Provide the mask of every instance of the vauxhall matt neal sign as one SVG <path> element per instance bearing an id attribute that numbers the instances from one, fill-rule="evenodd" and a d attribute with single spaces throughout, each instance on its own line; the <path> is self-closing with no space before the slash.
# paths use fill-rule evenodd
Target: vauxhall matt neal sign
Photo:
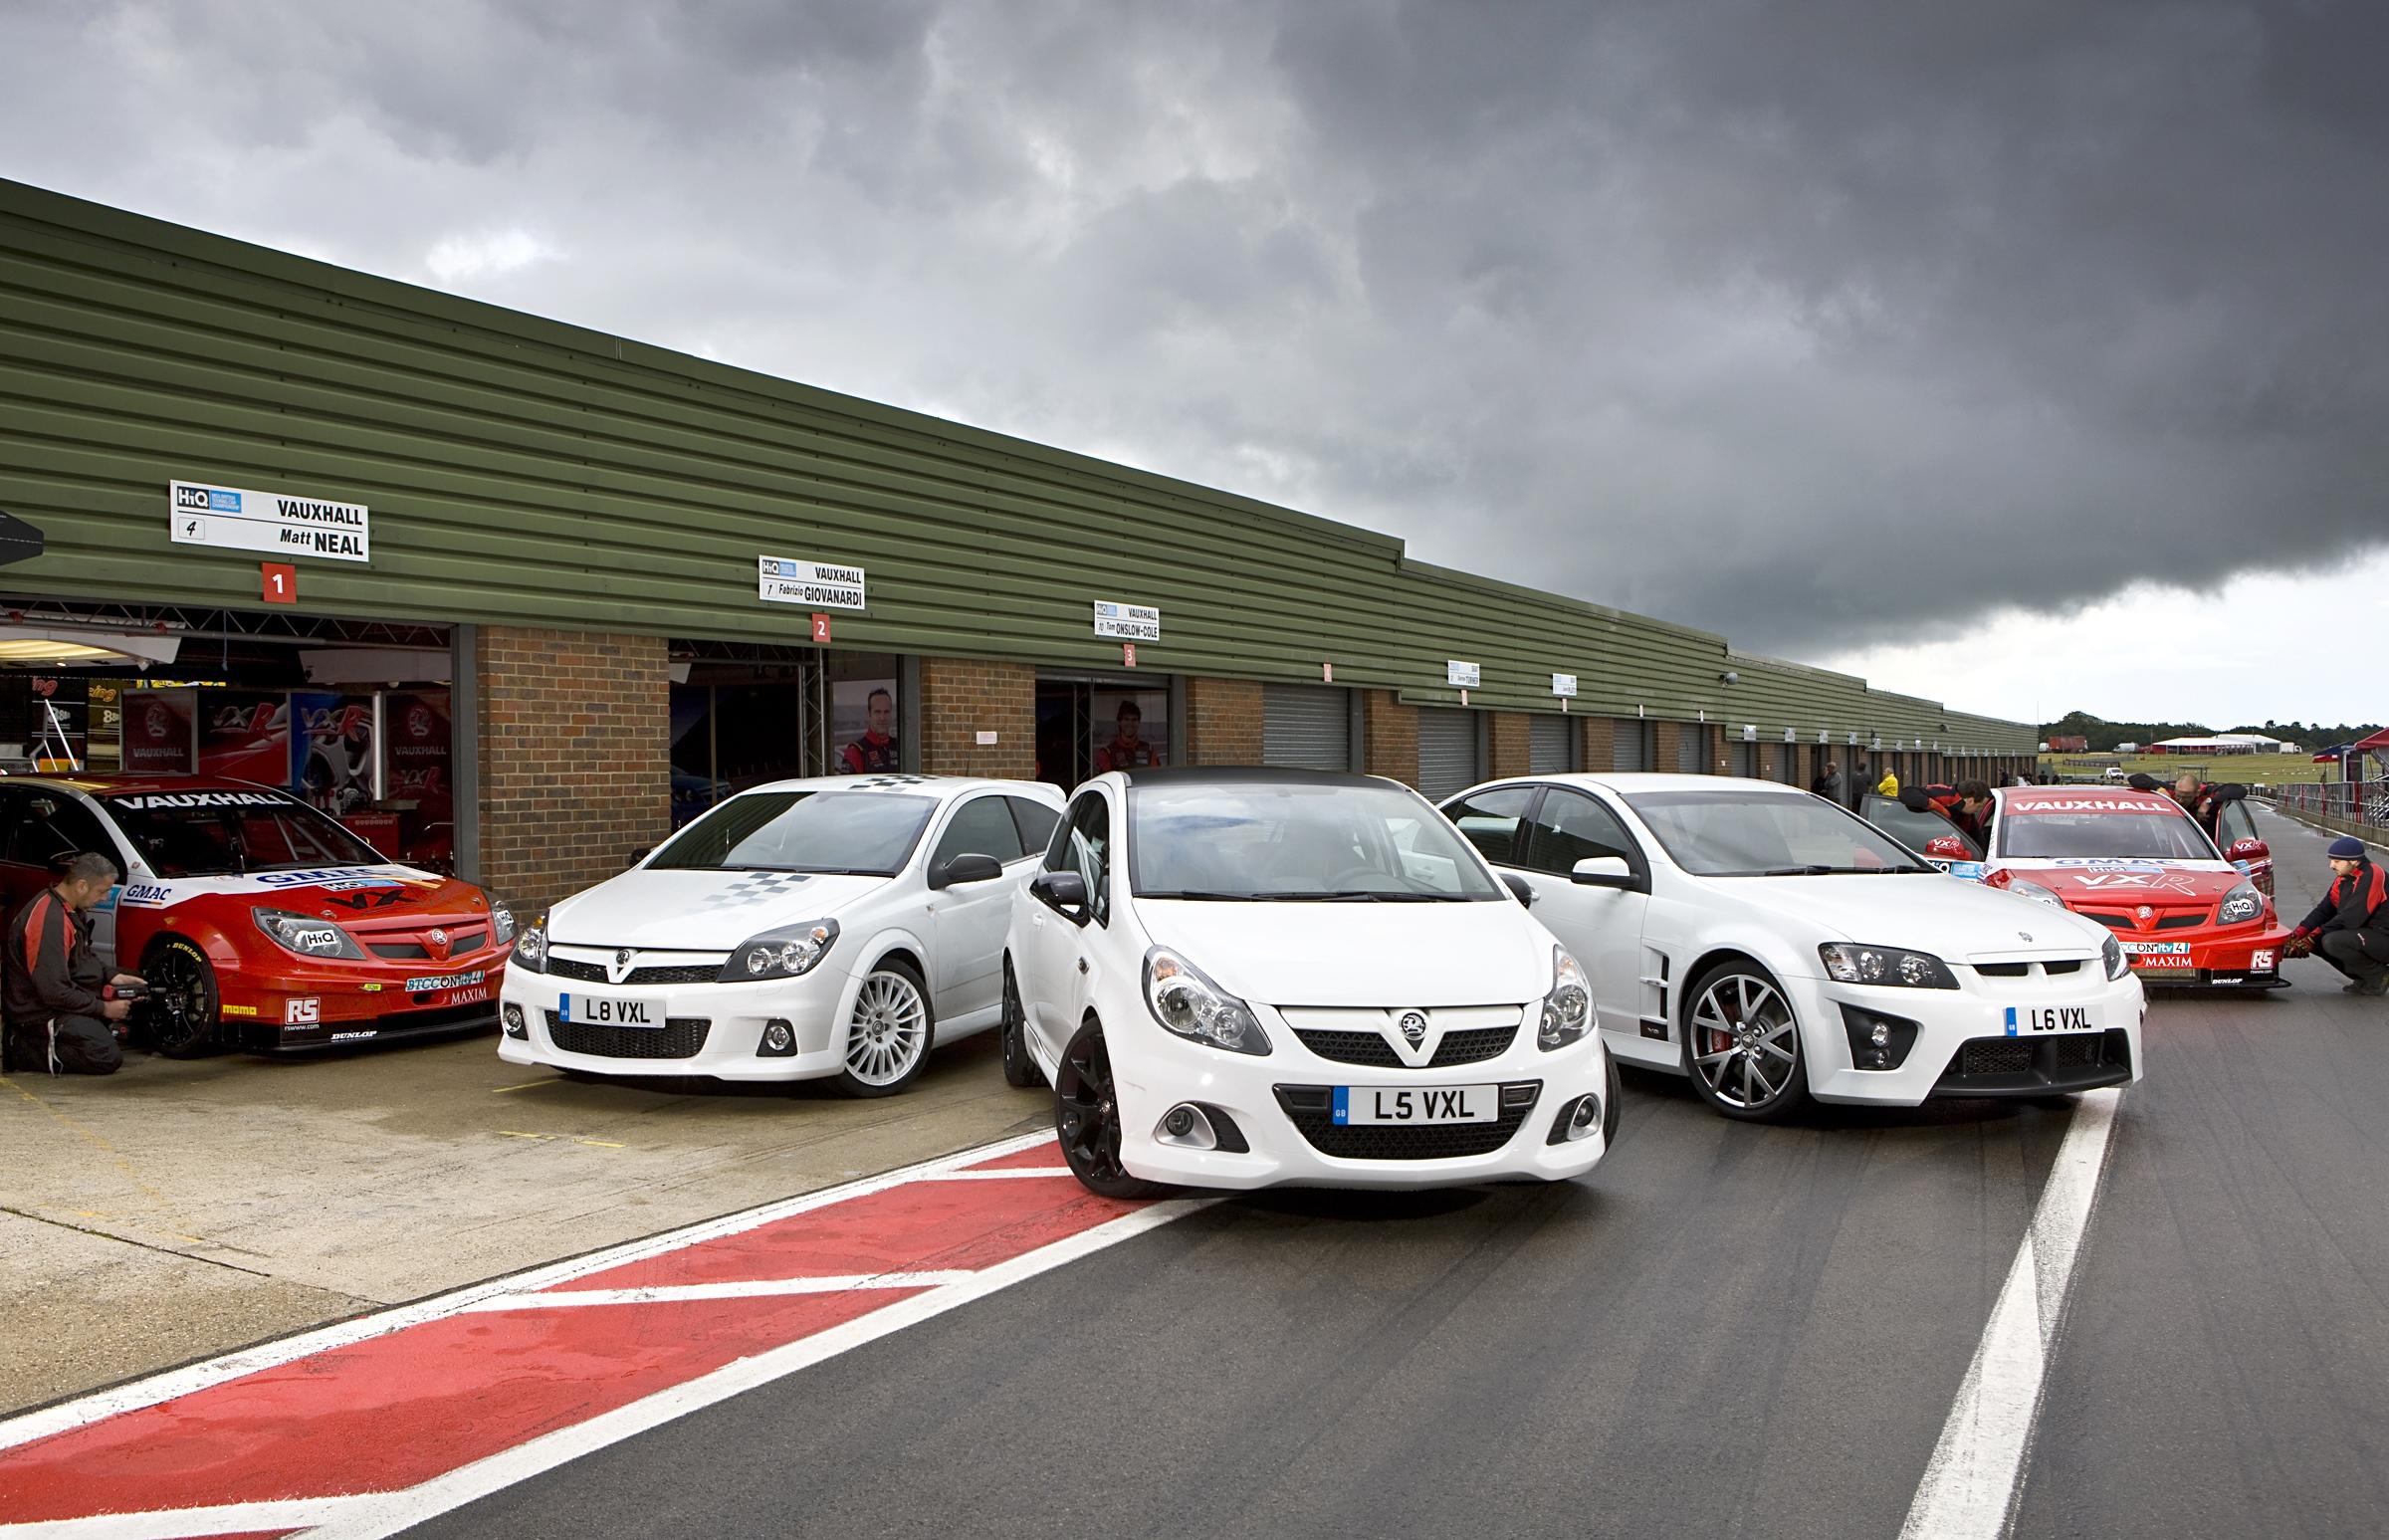
<path id="1" fill-rule="evenodd" d="M 365 563 L 369 561 L 369 515 L 366 506 L 270 492 L 174 481 L 170 483 L 170 530 L 173 543 L 259 552 L 281 557 L 304 556 Z"/>

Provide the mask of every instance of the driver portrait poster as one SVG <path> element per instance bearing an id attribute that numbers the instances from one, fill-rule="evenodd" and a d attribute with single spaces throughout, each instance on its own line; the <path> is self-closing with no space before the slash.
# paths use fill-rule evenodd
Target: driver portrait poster
<path id="1" fill-rule="evenodd" d="M 189 774 L 197 768 L 197 691 L 189 689 L 125 691 L 121 699 L 121 768 L 133 773 Z"/>
<path id="2" fill-rule="evenodd" d="M 294 726 L 289 759 L 290 787 L 304 800 L 337 818 L 357 812 L 372 800 L 377 748 L 372 697 L 309 691 L 289 695 L 289 715 Z"/>

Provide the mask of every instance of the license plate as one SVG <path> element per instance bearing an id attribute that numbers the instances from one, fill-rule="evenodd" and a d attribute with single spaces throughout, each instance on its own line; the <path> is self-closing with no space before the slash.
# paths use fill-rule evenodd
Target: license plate
<path id="1" fill-rule="evenodd" d="M 2051 1006 L 2039 1007 L 2021 1006 L 2008 1008 L 2007 1015 L 2008 1035 L 2026 1035 L 2044 1033 L 2096 1031 L 2102 1029 L 2098 1008 L 2091 1006 Z"/>
<path id="2" fill-rule="evenodd" d="M 1419 1124 L 1425 1125 L 1487 1122 L 1498 1120 L 1499 1087 L 1494 1084 L 1456 1087 L 1335 1087 L 1332 1119 L 1336 1125 Z"/>
<path id="3" fill-rule="evenodd" d="M 649 999 L 564 994 L 559 1000 L 558 1021 L 574 1024 L 661 1028 L 665 1023 L 661 1001 Z"/>

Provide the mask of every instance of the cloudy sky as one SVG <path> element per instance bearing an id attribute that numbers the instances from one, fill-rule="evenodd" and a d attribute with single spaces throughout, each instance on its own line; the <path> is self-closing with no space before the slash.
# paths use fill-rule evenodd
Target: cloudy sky
<path id="1" fill-rule="evenodd" d="M 1408 538 L 1415 554 L 1721 630 L 1743 644 L 1999 714 L 2228 719 L 2379 717 L 2389 612 L 2389 6 L 2366 0 L 1664 1 L 1256 0 L 1252 3 L 411 0 L 404 5 L 0 0 L 0 175 L 1210 483 Z"/>

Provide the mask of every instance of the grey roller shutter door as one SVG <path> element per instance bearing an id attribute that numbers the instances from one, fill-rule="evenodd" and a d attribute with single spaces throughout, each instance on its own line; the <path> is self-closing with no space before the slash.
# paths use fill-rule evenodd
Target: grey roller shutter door
<path id="1" fill-rule="evenodd" d="M 1705 751 L 1706 727 L 1687 725 L 1679 729 L 1677 764 L 1676 770 L 1684 773 L 1706 773 Z"/>
<path id="2" fill-rule="evenodd" d="M 1614 721 L 1614 769 L 1619 771 L 1638 772 L 1650 770 L 1650 758 L 1646 750 L 1646 725 L 1639 719 Z"/>
<path id="3" fill-rule="evenodd" d="M 1778 764 L 1779 777 L 1785 784 L 1800 785 L 1804 783 L 1799 771 L 1799 750 L 1797 745 L 1787 744 L 1778 749 Z"/>
<path id="4" fill-rule="evenodd" d="M 1565 773 L 1571 770 L 1570 735 L 1573 725 L 1566 717 L 1538 716 L 1530 719 L 1529 773 L 1540 774 Z"/>
<path id="5" fill-rule="evenodd" d="M 1422 707 L 1418 712 L 1418 790 L 1436 801 L 1465 789 L 1477 779 L 1477 722 L 1474 712 Z"/>
<path id="6" fill-rule="evenodd" d="M 1732 774 L 1744 777 L 1755 777 L 1757 773 L 1757 744 L 1735 740 L 1729 747 L 1728 765 Z"/>
<path id="7" fill-rule="evenodd" d="M 1264 727 L 1263 764 L 1272 767 L 1344 771 L 1351 770 L 1349 695 L 1342 689 L 1329 686 L 1277 685 L 1264 685 Z"/>

